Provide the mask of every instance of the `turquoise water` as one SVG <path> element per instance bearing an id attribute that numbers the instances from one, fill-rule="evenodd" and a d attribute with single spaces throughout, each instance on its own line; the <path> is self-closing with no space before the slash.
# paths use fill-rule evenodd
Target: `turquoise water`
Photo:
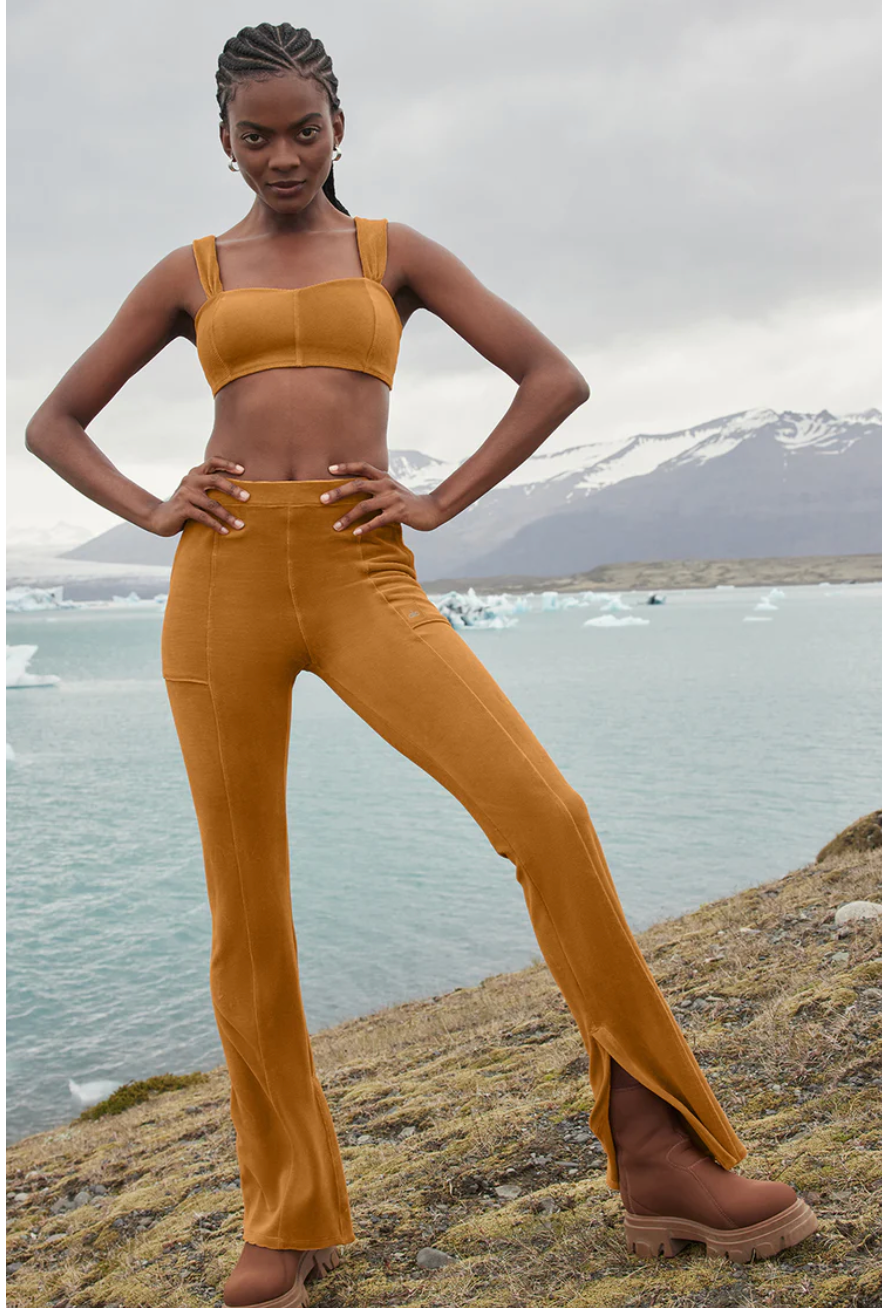
<path id="1" fill-rule="evenodd" d="M 768 589 L 670 592 L 663 607 L 633 607 L 648 626 L 584 627 L 600 605 L 520 614 L 516 627 L 462 632 L 590 808 L 630 923 L 634 930 L 804 864 L 840 828 L 879 804 L 882 767 L 877 711 L 882 622 L 882 586 L 788 587 L 767 622 L 744 622 Z M 60 685 L 7 691 L 7 735 L 17 757 L 7 768 L 8 1140 L 65 1122 L 80 1110 L 67 1081 L 123 1080 L 217 1066 L 223 1059 L 208 992 L 210 928 L 197 823 L 160 670 L 161 612 L 123 610 L 8 614 L 7 643 L 38 645 L 28 671 L 60 675 Z M 410 997 L 432 995 L 525 965 L 540 955 L 512 863 L 499 858 L 478 825 L 452 795 L 376 735 L 314 675 L 301 674 L 295 692 L 288 778 L 292 890 L 305 1007 L 311 1031 Z"/>

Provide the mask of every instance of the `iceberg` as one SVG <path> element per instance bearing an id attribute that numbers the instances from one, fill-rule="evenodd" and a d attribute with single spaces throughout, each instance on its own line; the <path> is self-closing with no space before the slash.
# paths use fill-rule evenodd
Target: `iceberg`
<path id="1" fill-rule="evenodd" d="M 471 586 L 468 591 L 465 595 L 455 590 L 435 598 L 433 602 L 454 628 L 502 628 L 517 624 L 518 619 L 504 611 L 498 611 L 500 607 L 505 610 L 510 607 L 506 602 L 500 606 L 483 602 Z"/>
<path id="2" fill-rule="evenodd" d="M 79 606 L 75 601 L 63 599 L 63 585 L 43 588 L 20 585 L 6 590 L 6 611 L 26 612 L 62 608 L 74 608 Z"/>
<path id="3" fill-rule="evenodd" d="M 615 627 L 646 625 L 650 625 L 650 620 L 632 615 L 619 617 L 612 613 L 607 613 L 600 616 L 588 619 L 584 622 L 582 626 Z"/>
<path id="4" fill-rule="evenodd" d="M 7 688 L 19 688 L 53 686 L 60 683 L 61 678 L 54 674 L 35 674 L 27 671 L 27 666 L 38 649 L 38 645 L 18 645 L 12 646 L 6 645 L 6 658 Z"/>
<path id="5" fill-rule="evenodd" d="M 616 612 L 628 610 L 632 606 L 622 599 L 621 593 L 617 593 L 608 597 L 601 606 L 603 612 Z"/>

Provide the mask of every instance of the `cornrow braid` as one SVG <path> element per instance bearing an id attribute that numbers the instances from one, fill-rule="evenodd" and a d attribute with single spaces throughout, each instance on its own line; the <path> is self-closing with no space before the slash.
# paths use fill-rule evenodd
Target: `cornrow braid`
<path id="1" fill-rule="evenodd" d="M 316 79 L 324 88 L 328 96 L 332 114 L 341 108 L 337 93 L 338 82 L 323 44 L 305 28 L 294 28 L 289 22 L 276 25 L 263 22 L 254 27 L 244 27 L 225 43 L 216 74 L 217 97 L 222 123 L 227 124 L 228 107 L 237 84 L 247 81 L 263 80 L 289 72 Z M 333 163 L 322 190 L 334 206 L 345 214 L 350 214 L 335 195 Z"/>

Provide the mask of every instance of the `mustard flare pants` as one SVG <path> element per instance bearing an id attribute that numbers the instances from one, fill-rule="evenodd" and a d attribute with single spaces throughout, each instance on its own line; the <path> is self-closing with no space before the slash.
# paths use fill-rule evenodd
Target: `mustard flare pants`
<path id="1" fill-rule="evenodd" d="M 564 776 L 473 650 L 425 595 L 399 523 L 382 526 L 361 538 L 331 525 L 350 507 L 369 495 L 359 491 L 325 506 L 318 497 L 340 480 L 236 481 L 252 493 L 245 503 L 214 487 L 209 493 L 246 523 L 225 536 L 195 519 L 187 520 L 176 548 L 162 630 L 162 669 L 198 820 L 212 921 L 209 987 L 231 1082 L 231 1108 L 243 1196 L 245 1241 L 270 1248 L 316 1248 L 354 1241 L 343 1164 L 329 1108 L 317 1076 L 301 996 L 289 876 L 286 777 L 293 684 L 301 671 L 313 672 L 388 742 L 438 781 L 464 805 L 500 855 L 512 861 L 543 956 L 578 1026 L 586 1049 L 594 1104 L 588 1123 L 606 1150 L 608 1186 L 620 1188 L 609 1118 L 610 1056 L 677 1109 L 723 1167 L 732 1168 L 746 1155 L 650 971 L 626 920 L 585 802 Z"/>

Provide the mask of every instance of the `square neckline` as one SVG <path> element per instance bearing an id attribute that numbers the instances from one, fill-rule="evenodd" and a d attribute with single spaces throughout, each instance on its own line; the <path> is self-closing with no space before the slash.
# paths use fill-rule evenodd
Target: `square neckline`
<path id="1" fill-rule="evenodd" d="M 353 215 L 357 244 L 357 251 L 362 275 L 329 279 L 299 287 L 284 287 L 250 286 L 225 288 L 220 273 L 217 251 L 216 235 L 210 234 L 210 248 L 214 271 L 218 289 L 206 297 L 193 318 L 194 328 L 198 327 L 198 323 L 204 309 L 221 297 L 244 292 L 269 292 L 297 294 L 306 290 L 350 282 L 372 282 L 384 293 L 394 311 L 396 324 L 400 335 L 403 330 L 403 326 L 397 306 L 390 292 L 379 279 L 365 274 L 362 241 L 363 228 L 361 226 L 362 220 L 359 216 Z"/>

